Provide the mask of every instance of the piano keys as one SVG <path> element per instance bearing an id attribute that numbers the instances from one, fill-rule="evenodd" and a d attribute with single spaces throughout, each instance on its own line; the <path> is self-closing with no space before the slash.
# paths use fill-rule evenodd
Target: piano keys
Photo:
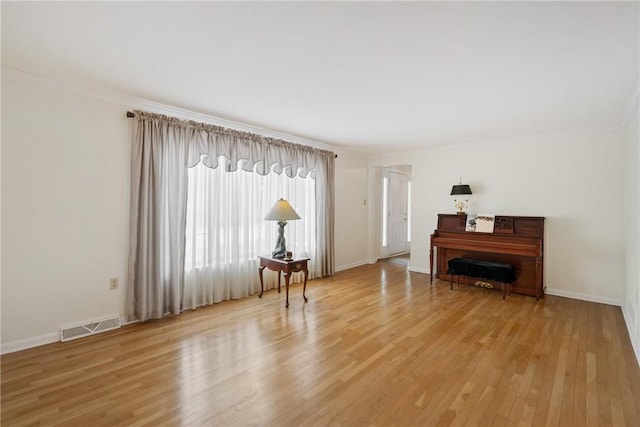
<path id="1" fill-rule="evenodd" d="M 536 301 L 544 296 L 544 260 L 543 255 L 544 217 L 510 216 L 495 216 L 494 233 L 488 233 L 465 231 L 466 214 L 439 214 L 437 228 L 431 236 L 430 249 L 430 281 L 433 282 L 434 270 L 434 256 L 436 261 L 435 277 L 449 282 L 450 278 L 446 273 L 448 260 L 459 257 L 480 260 L 506 263 L 514 265 L 516 270 L 516 278 L 512 285 L 512 292 L 536 297 Z M 461 276 L 460 283 L 474 285 L 478 280 Z"/>

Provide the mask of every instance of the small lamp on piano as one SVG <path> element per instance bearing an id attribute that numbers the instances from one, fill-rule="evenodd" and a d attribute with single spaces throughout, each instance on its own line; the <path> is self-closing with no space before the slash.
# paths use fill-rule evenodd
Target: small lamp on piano
<path id="1" fill-rule="evenodd" d="M 450 195 L 454 196 L 454 205 L 458 214 L 462 215 L 465 214 L 465 211 L 468 206 L 468 195 L 472 195 L 472 192 L 469 185 L 462 184 L 460 178 L 460 183 L 457 185 L 453 185 Z"/>

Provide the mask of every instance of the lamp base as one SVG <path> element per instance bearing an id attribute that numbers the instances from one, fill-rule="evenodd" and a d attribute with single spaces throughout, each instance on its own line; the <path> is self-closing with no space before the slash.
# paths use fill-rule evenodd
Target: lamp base
<path id="1" fill-rule="evenodd" d="M 278 232 L 278 236 L 275 248 L 272 254 L 272 258 L 285 258 L 286 254 L 286 242 L 284 236 L 284 228 L 288 222 L 285 221 L 279 221 L 278 223 L 279 227 Z"/>
<path id="2" fill-rule="evenodd" d="M 286 254 L 286 249 L 285 251 L 279 250 L 274 250 L 272 253 L 272 258 L 285 258 Z"/>
<path id="3" fill-rule="evenodd" d="M 465 214 L 465 211 L 468 207 L 468 199 L 462 200 L 454 199 L 454 207 L 456 208 L 457 214 Z"/>

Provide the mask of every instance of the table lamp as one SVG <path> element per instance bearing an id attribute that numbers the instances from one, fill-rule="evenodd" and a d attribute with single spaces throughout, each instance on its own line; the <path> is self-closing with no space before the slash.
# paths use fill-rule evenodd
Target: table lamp
<path id="1" fill-rule="evenodd" d="M 286 244 L 284 234 L 284 228 L 287 224 L 287 220 L 296 220 L 301 218 L 295 211 L 289 203 L 281 197 L 274 205 L 264 218 L 266 220 L 278 221 L 279 228 L 278 231 L 278 236 L 275 249 L 272 253 L 273 258 L 284 258 L 286 255 Z"/>
<path id="2" fill-rule="evenodd" d="M 460 184 L 456 185 L 453 185 L 450 195 L 454 196 L 454 205 L 457 210 L 457 214 L 463 214 L 468 205 L 468 197 L 458 200 L 458 196 L 467 196 L 472 194 L 472 192 L 469 185 L 462 184 L 460 178 Z"/>

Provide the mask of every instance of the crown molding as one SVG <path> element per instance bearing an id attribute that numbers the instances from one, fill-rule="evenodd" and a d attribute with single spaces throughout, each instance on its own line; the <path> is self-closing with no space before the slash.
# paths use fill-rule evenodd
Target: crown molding
<path id="1" fill-rule="evenodd" d="M 137 109 L 170 116 L 185 120 L 191 120 L 274 138 L 335 152 L 338 147 L 325 143 L 306 138 L 247 124 L 221 118 L 207 114 L 165 104 L 146 99 L 133 96 L 126 93 L 98 86 L 67 81 L 6 66 L 0 66 L 0 76 L 15 81 L 95 99 L 119 105 L 126 109 Z"/>
<path id="2" fill-rule="evenodd" d="M 362 155 L 384 155 L 387 151 L 373 152 L 369 150 L 330 144 L 253 125 L 242 123 L 187 109 L 173 106 L 138 97 L 122 92 L 98 86 L 63 80 L 10 67 L 0 65 L 0 76 L 8 79 L 103 101 L 119 105 L 126 109 L 137 109 L 171 116 L 184 120 L 192 120 L 288 141 L 331 151 L 343 150 Z M 640 104 L 640 86 L 636 86 L 630 97 L 619 126 L 552 132 L 511 137 L 485 138 L 479 141 L 470 137 L 464 138 L 454 143 L 446 143 L 428 144 L 423 147 L 400 150 L 409 152 L 422 150 L 444 145 L 454 145 L 479 142 L 486 143 L 552 136 L 572 136 L 584 134 L 598 134 L 619 132 L 627 126 Z"/>

